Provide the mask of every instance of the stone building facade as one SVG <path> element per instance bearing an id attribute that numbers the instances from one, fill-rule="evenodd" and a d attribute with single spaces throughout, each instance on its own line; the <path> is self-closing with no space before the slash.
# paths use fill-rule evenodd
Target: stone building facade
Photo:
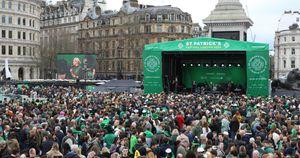
<path id="1" fill-rule="evenodd" d="M 9 67 L 12 75 L 12 79 L 17 80 L 30 79 L 34 79 L 39 78 L 40 52 L 40 19 L 41 6 L 40 8 L 41 2 L 40 0 L 0 0 L 0 19 L 1 17 L 0 26 L 0 71 L 3 79 L 4 69 L 4 64 L 5 59 L 8 59 Z"/>
<path id="2" fill-rule="evenodd" d="M 285 11 L 283 15 L 280 19 L 278 30 L 275 33 L 274 49 L 275 53 L 274 58 L 274 77 L 277 79 L 283 77 L 284 77 L 292 70 L 297 68 L 300 69 L 300 12 L 296 11 Z"/>
<path id="3" fill-rule="evenodd" d="M 80 23 L 79 34 L 79 52 L 97 54 L 97 60 L 98 64 L 97 71 L 97 76 L 102 79 L 106 78 L 131 79 L 141 79 L 143 75 L 142 53 L 144 45 L 152 43 L 180 40 L 192 37 L 192 22 L 191 15 L 182 11 L 178 8 L 169 6 L 154 6 L 140 5 L 137 0 L 124 0 L 123 5 L 119 11 L 107 11 L 102 13 L 99 17 L 95 18 L 88 16 Z"/>

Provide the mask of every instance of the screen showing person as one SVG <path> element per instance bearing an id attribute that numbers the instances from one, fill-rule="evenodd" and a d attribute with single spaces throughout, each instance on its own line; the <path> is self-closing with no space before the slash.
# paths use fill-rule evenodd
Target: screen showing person
<path id="1" fill-rule="evenodd" d="M 67 75 L 70 68 L 70 66 L 68 66 L 68 64 L 66 60 L 62 59 L 61 59 L 57 61 L 58 68 L 57 71 L 58 75 L 57 78 L 60 79 L 66 79 L 68 75 Z"/>
<path id="2" fill-rule="evenodd" d="M 80 79 L 82 74 L 82 70 L 81 63 L 80 59 L 77 57 L 76 56 L 73 60 L 72 65 L 70 71 L 72 78 L 76 79 Z"/>
<path id="3" fill-rule="evenodd" d="M 90 55 L 86 55 L 84 61 L 84 66 L 86 69 L 86 77 L 89 79 L 94 79 L 96 71 L 95 69 L 96 65 L 96 61 L 95 57 L 94 57 Z"/>

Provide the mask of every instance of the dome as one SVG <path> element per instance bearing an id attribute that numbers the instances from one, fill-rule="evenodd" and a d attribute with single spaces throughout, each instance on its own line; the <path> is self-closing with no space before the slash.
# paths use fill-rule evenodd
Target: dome
<path id="1" fill-rule="evenodd" d="M 285 11 L 284 13 L 279 20 L 278 28 L 277 31 L 288 30 L 290 26 L 292 26 L 294 24 L 298 24 L 299 27 L 300 25 L 300 12 L 298 11 L 293 11 L 295 12 L 289 11 Z"/>

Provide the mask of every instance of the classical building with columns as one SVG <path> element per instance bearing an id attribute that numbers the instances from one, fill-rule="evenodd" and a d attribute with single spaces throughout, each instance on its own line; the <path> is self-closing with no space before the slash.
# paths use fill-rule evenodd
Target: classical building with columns
<path id="1" fill-rule="evenodd" d="M 249 27 L 253 25 L 253 23 L 251 19 L 247 16 L 245 10 L 244 10 L 242 5 L 239 0 L 219 0 L 215 8 L 210 14 L 207 18 L 203 19 L 203 23 L 208 27 L 206 27 L 207 37 L 220 38 L 230 39 L 243 41 L 247 41 L 247 31 Z"/>
<path id="2" fill-rule="evenodd" d="M 0 19 L 1 17 L 0 26 L 0 69 L 2 78 L 5 73 L 4 70 L 5 59 L 8 59 L 9 67 L 12 75 L 12 79 L 16 80 L 33 79 L 39 78 L 40 52 L 40 15 L 41 9 L 40 5 L 41 1 L 39 0 L 0 0 Z"/>
<path id="3" fill-rule="evenodd" d="M 164 6 L 152 6 L 139 4 L 137 0 L 124 0 L 122 6 L 119 11 L 107 11 L 96 17 L 88 16 L 80 23 L 79 34 L 79 52 L 86 53 L 97 54 L 97 58 L 98 66 L 96 70 L 98 77 L 102 78 L 135 79 L 140 80 L 143 76 L 142 52 L 145 44 L 187 39 L 192 37 L 192 20 L 190 14 L 170 5 Z"/>
<path id="4" fill-rule="evenodd" d="M 274 78 L 278 79 L 279 78 L 286 77 L 287 74 L 292 70 L 297 68 L 300 69 L 300 12 L 298 11 L 285 11 L 283 15 L 281 17 L 279 22 L 278 29 L 275 33 L 274 50 L 275 51 L 274 58 Z"/>

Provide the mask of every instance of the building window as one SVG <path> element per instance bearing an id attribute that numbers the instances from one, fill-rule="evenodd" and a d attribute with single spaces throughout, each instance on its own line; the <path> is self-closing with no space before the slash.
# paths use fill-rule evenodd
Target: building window
<path id="1" fill-rule="evenodd" d="M 295 37 L 293 35 L 292 40 L 293 41 L 295 41 Z"/>
<path id="2" fill-rule="evenodd" d="M 32 33 L 29 33 L 29 40 L 33 39 L 32 38 Z"/>
<path id="3" fill-rule="evenodd" d="M 159 22 L 163 21 L 163 19 L 162 15 L 157 15 L 157 21 Z"/>
<path id="4" fill-rule="evenodd" d="M 12 24 L 12 18 L 13 17 L 9 16 L 8 23 L 11 24 Z"/>
<path id="5" fill-rule="evenodd" d="M 12 33 L 13 35 L 12 31 L 7 32 L 10 33 L 8 35 L 9 37 L 8 38 L 12 39 L 12 35 L 13 37 Z"/>
<path id="6" fill-rule="evenodd" d="M 2 8 L 5 8 L 5 0 L 2 0 Z"/>
<path id="7" fill-rule="evenodd" d="M 295 68 L 295 60 L 291 60 L 291 68 Z"/>
<path id="8" fill-rule="evenodd" d="M 286 60 L 283 60 L 283 67 L 286 68 Z"/>
<path id="9" fill-rule="evenodd" d="M 2 55 L 5 55 L 6 53 L 6 46 L 3 45 L 2 48 Z"/>
<path id="10" fill-rule="evenodd" d="M 175 14 L 170 14 L 169 17 L 170 22 L 171 21 L 175 21 Z"/>
<path id="11" fill-rule="evenodd" d="M 162 39 L 161 37 L 157 37 L 157 43 L 159 43 L 163 40 Z"/>
<path id="12" fill-rule="evenodd" d="M 286 42 L 286 37 L 284 37 L 284 42 Z"/>
<path id="13" fill-rule="evenodd" d="M 18 25 L 21 25 L 21 18 L 18 18 Z"/>
<path id="14" fill-rule="evenodd" d="M 145 25 L 144 32 L 147 33 L 151 33 L 151 26 L 149 25 Z"/>
<path id="15" fill-rule="evenodd" d="M 184 33 L 185 31 L 185 26 L 181 26 L 181 33 Z"/>
<path id="16" fill-rule="evenodd" d="M 26 32 L 23 32 L 23 39 L 26 40 Z"/>
<path id="17" fill-rule="evenodd" d="M 23 47 L 23 54 L 25 57 L 26 53 L 26 47 Z"/>
<path id="18" fill-rule="evenodd" d="M 29 21 L 29 26 L 31 26 L 31 18 Z"/>
<path id="19" fill-rule="evenodd" d="M 21 39 L 21 32 L 18 32 L 18 39 Z"/>
<path id="20" fill-rule="evenodd" d="M 284 48 L 284 55 L 286 55 L 286 48 Z"/>
<path id="21" fill-rule="evenodd" d="M 175 33 L 176 31 L 175 27 L 174 26 L 170 26 L 168 30 L 169 33 Z"/>
<path id="22" fill-rule="evenodd" d="M 21 46 L 18 46 L 18 55 L 21 55 Z"/>
<path id="23" fill-rule="evenodd" d="M 150 19 L 150 14 L 146 14 L 145 17 L 145 21 L 148 21 L 149 23 Z"/>
<path id="24" fill-rule="evenodd" d="M 147 37 L 145 40 L 145 44 L 149 44 L 149 39 Z"/>
<path id="25" fill-rule="evenodd" d="M 26 24 L 26 19 L 24 17 L 23 22 L 24 27 Z"/>
<path id="26" fill-rule="evenodd" d="M 295 48 L 291 48 L 291 54 L 294 55 L 295 55 Z"/>
<path id="27" fill-rule="evenodd" d="M 26 4 L 24 2 L 23 7 L 23 11 L 26 11 Z"/>
<path id="28" fill-rule="evenodd" d="M 18 6 L 18 11 L 22 10 L 21 9 L 21 3 L 19 1 Z"/>
<path id="29" fill-rule="evenodd" d="M 2 23 L 4 23 L 5 25 L 6 21 L 6 16 L 3 15 L 2 18 Z"/>
<path id="30" fill-rule="evenodd" d="M 8 51 L 9 55 L 11 55 L 13 54 L 13 46 L 9 46 L 9 53 Z"/>
<path id="31" fill-rule="evenodd" d="M 6 30 L 2 30 L 2 38 L 6 38 Z"/>
<path id="32" fill-rule="evenodd" d="M 35 27 L 35 21 L 33 19 L 32 23 L 32 27 Z"/>
<path id="33" fill-rule="evenodd" d="M 162 32 L 162 25 L 158 24 L 157 27 L 157 32 Z"/>
<path id="34" fill-rule="evenodd" d="M 10 1 L 8 1 L 8 8 L 11 9 L 12 9 L 12 2 Z"/>

